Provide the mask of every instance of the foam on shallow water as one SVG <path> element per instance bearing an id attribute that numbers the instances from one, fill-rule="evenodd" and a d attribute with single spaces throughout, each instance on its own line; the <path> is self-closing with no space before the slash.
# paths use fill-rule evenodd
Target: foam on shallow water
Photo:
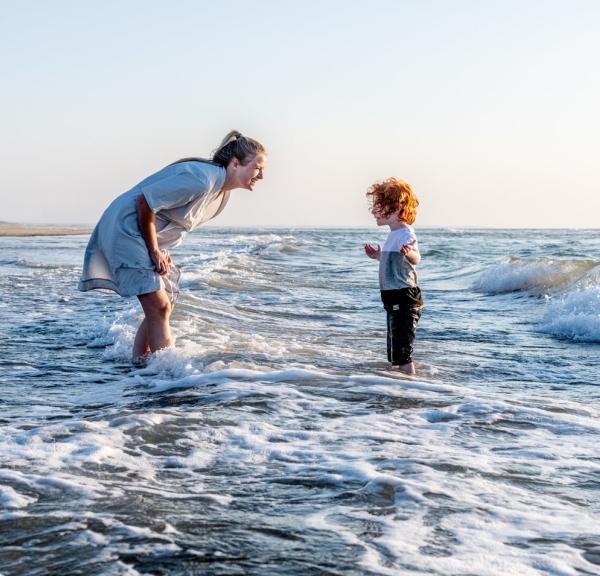
<path id="1" fill-rule="evenodd" d="M 141 314 L 137 302 L 76 292 L 77 262 L 58 270 L 8 264 L 1 279 L 10 305 L 3 308 L 12 337 L 0 377 L 2 389 L 0 451 L 0 546 L 11 553 L 0 557 L 0 573 L 134 574 L 187 572 L 293 574 L 327 571 L 346 574 L 569 574 L 598 572 L 599 463 L 596 456 L 600 417 L 594 389 L 593 327 L 575 315 L 593 319 L 598 299 L 593 268 L 551 265 L 547 248 L 522 262 L 509 261 L 507 273 L 517 292 L 515 298 L 490 274 L 489 297 L 466 286 L 483 257 L 493 267 L 508 250 L 501 235 L 462 234 L 453 239 L 464 259 L 458 272 L 446 238 L 436 233 L 420 235 L 422 247 L 437 255 L 420 266 L 426 304 L 416 343 L 418 377 L 405 377 L 389 371 L 385 358 L 385 318 L 378 300 L 376 270 L 361 252 L 362 231 L 270 233 L 209 232 L 191 235 L 175 260 L 184 267 L 184 285 L 172 322 L 177 347 L 154 355 L 143 369 L 128 364 L 132 342 Z M 540 333 L 535 327 L 569 317 L 578 328 L 568 347 L 552 336 L 569 337 L 567 327 Z M 211 281 L 233 281 L 227 289 L 215 288 Z M 551 299 L 517 297 L 522 294 L 549 294 Z M 333 250 L 340 254 L 333 267 L 326 260 Z M 63 253 L 51 266 L 74 258 Z"/>
<path id="2" fill-rule="evenodd" d="M 177 503 L 185 501 L 187 512 L 231 524 L 231 531 L 242 506 L 249 524 L 269 525 L 273 514 L 280 518 L 279 529 L 302 539 L 318 530 L 320 542 L 340 541 L 357 549 L 357 562 L 365 569 L 388 575 L 417 566 L 443 575 L 467 569 L 472 573 L 567 574 L 591 567 L 576 542 L 598 538 L 597 522 L 584 501 L 577 502 L 569 487 L 600 472 L 594 457 L 600 413 L 546 400 L 543 408 L 528 406 L 528 397 L 507 403 L 473 394 L 469 389 L 359 374 L 348 378 L 306 370 L 268 371 L 234 369 L 169 378 L 165 366 L 145 384 L 142 370 L 129 375 L 129 408 L 90 421 L 73 419 L 28 429 L 10 428 L 0 444 L 3 461 L 0 476 L 4 499 L 35 522 L 38 505 L 52 497 L 71 501 L 59 525 L 92 541 L 102 541 L 107 553 L 123 555 L 123 532 L 135 543 L 137 557 L 175 555 L 185 548 L 187 515 L 182 515 Z M 138 529 L 135 513 L 125 523 L 121 508 L 134 501 L 143 515 L 167 498 L 171 503 L 161 516 L 162 521 Z M 83 517 L 69 512 L 75 502 L 89 510 Z M 274 510 L 269 505 L 273 491 L 282 497 Z M 577 452 L 573 452 L 572 438 L 577 437 Z M 77 518 L 81 528 L 68 527 Z M 543 551 L 535 542 L 549 542 Z M 256 492 L 257 484 L 270 488 Z"/>
<path id="3" fill-rule="evenodd" d="M 600 342 L 600 286 L 593 286 L 548 299 L 544 316 L 539 327 L 541 331 L 562 338 L 583 342 Z"/>

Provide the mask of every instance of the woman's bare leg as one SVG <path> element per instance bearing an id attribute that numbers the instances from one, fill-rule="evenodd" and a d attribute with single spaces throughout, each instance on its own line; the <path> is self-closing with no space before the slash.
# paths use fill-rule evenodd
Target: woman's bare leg
<path id="1" fill-rule="evenodd" d="M 136 359 L 145 357 L 150 351 L 148 343 L 147 328 L 147 322 L 145 318 L 144 318 L 139 327 L 134 341 L 133 348 L 132 357 L 135 361 Z"/>
<path id="2" fill-rule="evenodd" d="M 133 356 L 135 358 L 141 354 L 135 354 L 142 349 L 142 344 L 144 351 L 141 355 L 148 351 L 152 352 L 172 346 L 172 341 L 169 323 L 172 308 L 169 297 L 164 289 L 139 296 L 138 297 L 144 311 L 145 317 L 139 329 L 134 343 Z"/>

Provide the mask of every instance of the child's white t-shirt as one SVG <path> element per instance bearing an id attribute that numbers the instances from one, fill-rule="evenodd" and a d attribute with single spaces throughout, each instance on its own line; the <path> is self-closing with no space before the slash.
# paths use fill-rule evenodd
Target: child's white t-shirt
<path id="1" fill-rule="evenodd" d="M 413 228 L 409 225 L 403 223 L 401 227 L 390 232 L 382 248 L 379 266 L 379 278 L 381 290 L 394 290 L 413 287 L 417 287 L 417 280 L 416 267 L 407 260 L 404 255 L 399 252 L 404 245 L 410 244 L 414 250 L 418 250 L 418 244 L 416 235 Z"/>

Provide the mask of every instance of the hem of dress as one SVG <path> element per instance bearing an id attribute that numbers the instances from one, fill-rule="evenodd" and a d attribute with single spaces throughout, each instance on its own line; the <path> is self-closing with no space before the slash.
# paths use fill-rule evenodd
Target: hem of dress
<path id="1" fill-rule="evenodd" d="M 106 290 L 114 292 L 122 297 L 128 297 L 139 296 L 157 291 L 161 287 L 157 288 L 153 287 L 143 291 L 134 293 L 123 293 L 118 290 L 114 282 L 106 279 L 92 278 L 93 279 L 79 280 L 78 291 L 85 292 L 93 290 Z"/>

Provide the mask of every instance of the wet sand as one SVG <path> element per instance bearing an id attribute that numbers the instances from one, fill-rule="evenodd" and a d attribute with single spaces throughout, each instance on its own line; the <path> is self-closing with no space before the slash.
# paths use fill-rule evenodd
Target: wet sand
<path id="1" fill-rule="evenodd" d="M 0 222 L 0 236 L 47 236 L 70 235 L 81 235 L 91 233 L 91 228 L 82 227 L 66 226 L 40 225 L 33 225 L 14 223 Z"/>

